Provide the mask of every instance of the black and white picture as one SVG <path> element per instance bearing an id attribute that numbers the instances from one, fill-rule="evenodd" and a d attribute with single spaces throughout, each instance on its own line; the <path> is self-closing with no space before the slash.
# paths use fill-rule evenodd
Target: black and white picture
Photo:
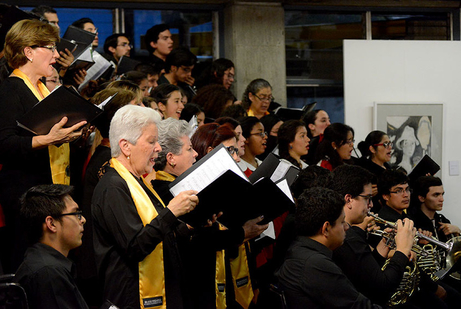
<path id="1" fill-rule="evenodd" d="M 428 115 L 424 116 L 386 116 L 387 126 L 387 133 L 390 139 L 394 144 L 390 165 L 399 166 L 405 169 L 409 173 L 425 155 L 431 156 L 432 143 L 433 139 L 432 132 L 432 116 Z"/>

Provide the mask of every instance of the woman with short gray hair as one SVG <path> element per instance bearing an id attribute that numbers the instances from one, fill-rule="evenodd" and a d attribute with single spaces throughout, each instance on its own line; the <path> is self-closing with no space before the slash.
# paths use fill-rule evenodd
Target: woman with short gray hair
<path id="1" fill-rule="evenodd" d="M 163 201 L 167 202 L 173 198 L 168 186 L 174 179 L 186 171 L 196 161 L 197 153 L 193 148 L 189 136 L 190 132 L 190 128 L 187 122 L 183 120 L 177 120 L 173 118 L 169 118 L 158 123 L 159 140 L 162 150 L 155 161 L 156 173 L 156 179 L 152 181 L 152 185 L 159 194 Z"/>
<path id="2" fill-rule="evenodd" d="M 131 105 L 126 105 L 118 110 L 112 119 L 109 133 L 112 157 L 104 175 L 96 186 L 92 201 L 92 213 L 94 221 L 94 245 L 96 262 L 98 273 L 102 275 L 104 286 L 104 296 L 120 308 L 142 308 L 147 304 L 166 304 L 168 308 L 184 308 L 183 294 L 185 294 L 184 277 L 176 244 L 178 235 L 187 235 L 189 230 L 177 217 L 192 211 L 198 203 L 197 191 L 191 190 L 181 192 L 168 203 L 164 203 L 157 193 L 145 180 L 143 176 L 151 172 L 158 154 L 162 149 L 158 142 L 158 133 L 157 124 L 159 117 L 157 112 L 148 108 Z"/>

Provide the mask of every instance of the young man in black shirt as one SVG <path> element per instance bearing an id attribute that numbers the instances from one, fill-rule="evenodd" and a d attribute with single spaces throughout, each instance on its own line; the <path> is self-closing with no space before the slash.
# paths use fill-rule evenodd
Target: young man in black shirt
<path id="1" fill-rule="evenodd" d="M 24 261 L 16 272 L 15 280 L 23 286 L 26 292 L 30 308 L 64 308 L 87 309 L 88 307 L 78 289 L 74 280 L 74 270 L 73 263 L 67 258 L 69 251 L 81 245 L 84 225 L 86 221 L 78 207 L 70 195 L 73 188 L 65 185 L 41 185 L 29 189 L 24 195 L 22 199 L 21 214 L 28 237 L 32 245 L 26 252 Z"/>
<path id="2" fill-rule="evenodd" d="M 277 274 L 281 288 L 284 290 L 289 308 L 295 309 L 300 308 L 381 308 L 372 304 L 370 300 L 358 292 L 336 264 L 332 261 L 332 250 L 342 245 L 348 225 L 345 221 L 344 200 L 339 194 L 330 189 L 317 187 L 305 190 L 297 200 L 297 208 L 295 220 L 295 225 L 298 236 L 290 248 L 283 264 Z"/>
<path id="3" fill-rule="evenodd" d="M 366 226 L 369 220 L 365 220 L 365 227 L 362 223 L 373 205 L 372 200 L 372 184 L 373 174 L 361 167 L 350 165 L 342 165 L 333 171 L 332 188 L 344 197 L 345 220 L 350 227 L 346 233 L 346 238 L 343 245 L 334 251 L 333 258 L 356 288 L 373 302 L 385 306 L 401 282 L 407 264 L 408 264 L 413 241 L 416 231 L 411 220 L 398 221 L 398 231 L 395 238 L 396 244 L 396 250 L 387 267 L 382 271 L 382 267 L 388 257 L 389 249 L 383 239 L 373 252 L 367 242 L 367 236 Z"/>

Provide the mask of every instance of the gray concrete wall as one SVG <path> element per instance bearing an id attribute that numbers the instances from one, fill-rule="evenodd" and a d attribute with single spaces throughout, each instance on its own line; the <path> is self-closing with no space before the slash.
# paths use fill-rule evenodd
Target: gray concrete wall
<path id="1" fill-rule="evenodd" d="M 226 7 L 224 11 L 225 41 L 224 45 L 225 53 L 225 58 L 231 59 L 234 62 L 236 71 L 236 82 L 233 87 L 233 92 L 240 100 L 246 87 L 253 79 L 260 78 L 266 79 L 273 86 L 273 95 L 278 102 L 286 107 L 285 29 L 284 31 L 284 11 L 281 4 L 273 3 L 254 3 L 240 2 L 236 1 Z"/>

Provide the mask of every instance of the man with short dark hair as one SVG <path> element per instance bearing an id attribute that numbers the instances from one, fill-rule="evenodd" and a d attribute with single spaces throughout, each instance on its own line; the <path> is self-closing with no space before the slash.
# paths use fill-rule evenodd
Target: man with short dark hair
<path id="1" fill-rule="evenodd" d="M 130 43 L 130 41 L 126 35 L 122 33 L 111 34 L 105 41 L 104 46 L 104 52 L 106 53 L 108 60 L 113 60 L 116 65 L 122 56 L 129 57 L 132 46 Z"/>
<path id="2" fill-rule="evenodd" d="M 276 275 L 286 296 L 288 307 L 292 309 L 303 308 L 381 308 L 372 304 L 370 300 L 358 292 L 336 264 L 332 260 L 332 250 L 342 245 L 348 225 L 345 223 L 344 200 L 337 192 L 329 189 L 316 187 L 311 189 L 305 190 L 297 200 L 297 206 L 295 224 L 298 236 L 290 248 L 283 264 Z"/>
<path id="3" fill-rule="evenodd" d="M 31 11 L 34 13 L 47 21 L 51 24 L 59 29 L 60 29 L 59 24 L 59 19 L 57 13 L 58 12 L 49 6 L 43 5 L 41 5 L 36 7 Z"/>
<path id="4" fill-rule="evenodd" d="M 179 86 L 186 94 L 187 98 L 189 103 L 195 94 L 195 89 L 191 87 L 194 85 L 195 80 L 192 76 L 192 71 L 197 61 L 197 57 L 191 52 L 187 49 L 183 48 L 177 48 L 172 51 L 166 58 L 166 73 L 159 78 L 158 83 L 159 85 L 167 83 Z"/>
<path id="5" fill-rule="evenodd" d="M 367 242 L 367 228 L 362 223 L 372 206 L 372 184 L 373 174 L 361 167 L 352 165 L 343 165 L 336 168 L 333 172 L 332 188 L 343 196 L 344 200 L 345 220 L 350 227 L 346 233 L 346 238 L 343 245 L 335 250 L 333 254 L 333 259 L 343 271 L 345 275 L 349 278 L 356 288 L 373 302 L 385 306 L 401 282 L 406 267 L 408 263 L 416 231 L 411 220 L 398 221 L 398 230 L 395 238 L 396 244 L 396 251 L 384 271 L 382 268 L 388 256 L 389 250 L 384 239 L 379 244 L 373 252 Z"/>
<path id="6" fill-rule="evenodd" d="M 378 214 L 383 219 L 391 222 L 395 222 L 399 219 L 404 219 L 408 215 L 403 211 L 409 208 L 412 189 L 409 186 L 409 178 L 405 173 L 399 170 L 385 170 L 378 180 L 378 191 L 384 201 L 383 206 Z M 424 304 L 431 308 L 438 308 L 446 305 L 450 308 L 459 308 L 459 303 L 461 303 L 461 295 L 453 288 L 443 282 L 433 282 L 425 272 L 421 272 L 421 281 L 418 285 L 419 289 L 416 301 L 419 301 L 419 304 Z M 428 235 L 428 232 L 419 229 L 421 233 Z"/>
<path id="7" fill-rule="evenodd" d="M 169 28 L 166 24 L 159 24 L 154 26 L 147 30 L 145 37 L 145 44 L 149 52 L 152 63 L 156 63 L 160 61 L 165 62 L 167 57 L 173 49 L 173 44 L 172 35 Z"/>
<path id="8" fill-rule="evenodd" d="M 88 307 L 78 289 L 74 279 L 74 269 L 73 264 L 67 257 L 70 250 L 82 245 L 83 226 L 86 221 L 77 205 L 70 195 L 73 188 L 69 186 L 52 184 L 54 185 L 41 185 L 30 188 L 22 197 L 20 214 L 26 228 L 27 235 L 32 246 L 26 252 L 24 261 L 16 272 L 15 280 L 23 286 L 26 292 L 30 308 L 72 308 L 79 309 Z"/>
<path id="9" fill-rule="evenodd" d="M 418 178 L 414 185 L 414 189 L 416 198 L 411 201 L 416 204 L 412 206 L 412 211 L 410 215 L 418 228 L 432 232 L 432 235 L 441 241 L 446 242 L 453 236 L 458 236 L 461 232 L 460 228 L 454 225 L 443 215 L 437 212 L 443 210 L 444 196 L 444 190 L 442 182 L 440 178 L 432 176 L 425 176 Z"/>

